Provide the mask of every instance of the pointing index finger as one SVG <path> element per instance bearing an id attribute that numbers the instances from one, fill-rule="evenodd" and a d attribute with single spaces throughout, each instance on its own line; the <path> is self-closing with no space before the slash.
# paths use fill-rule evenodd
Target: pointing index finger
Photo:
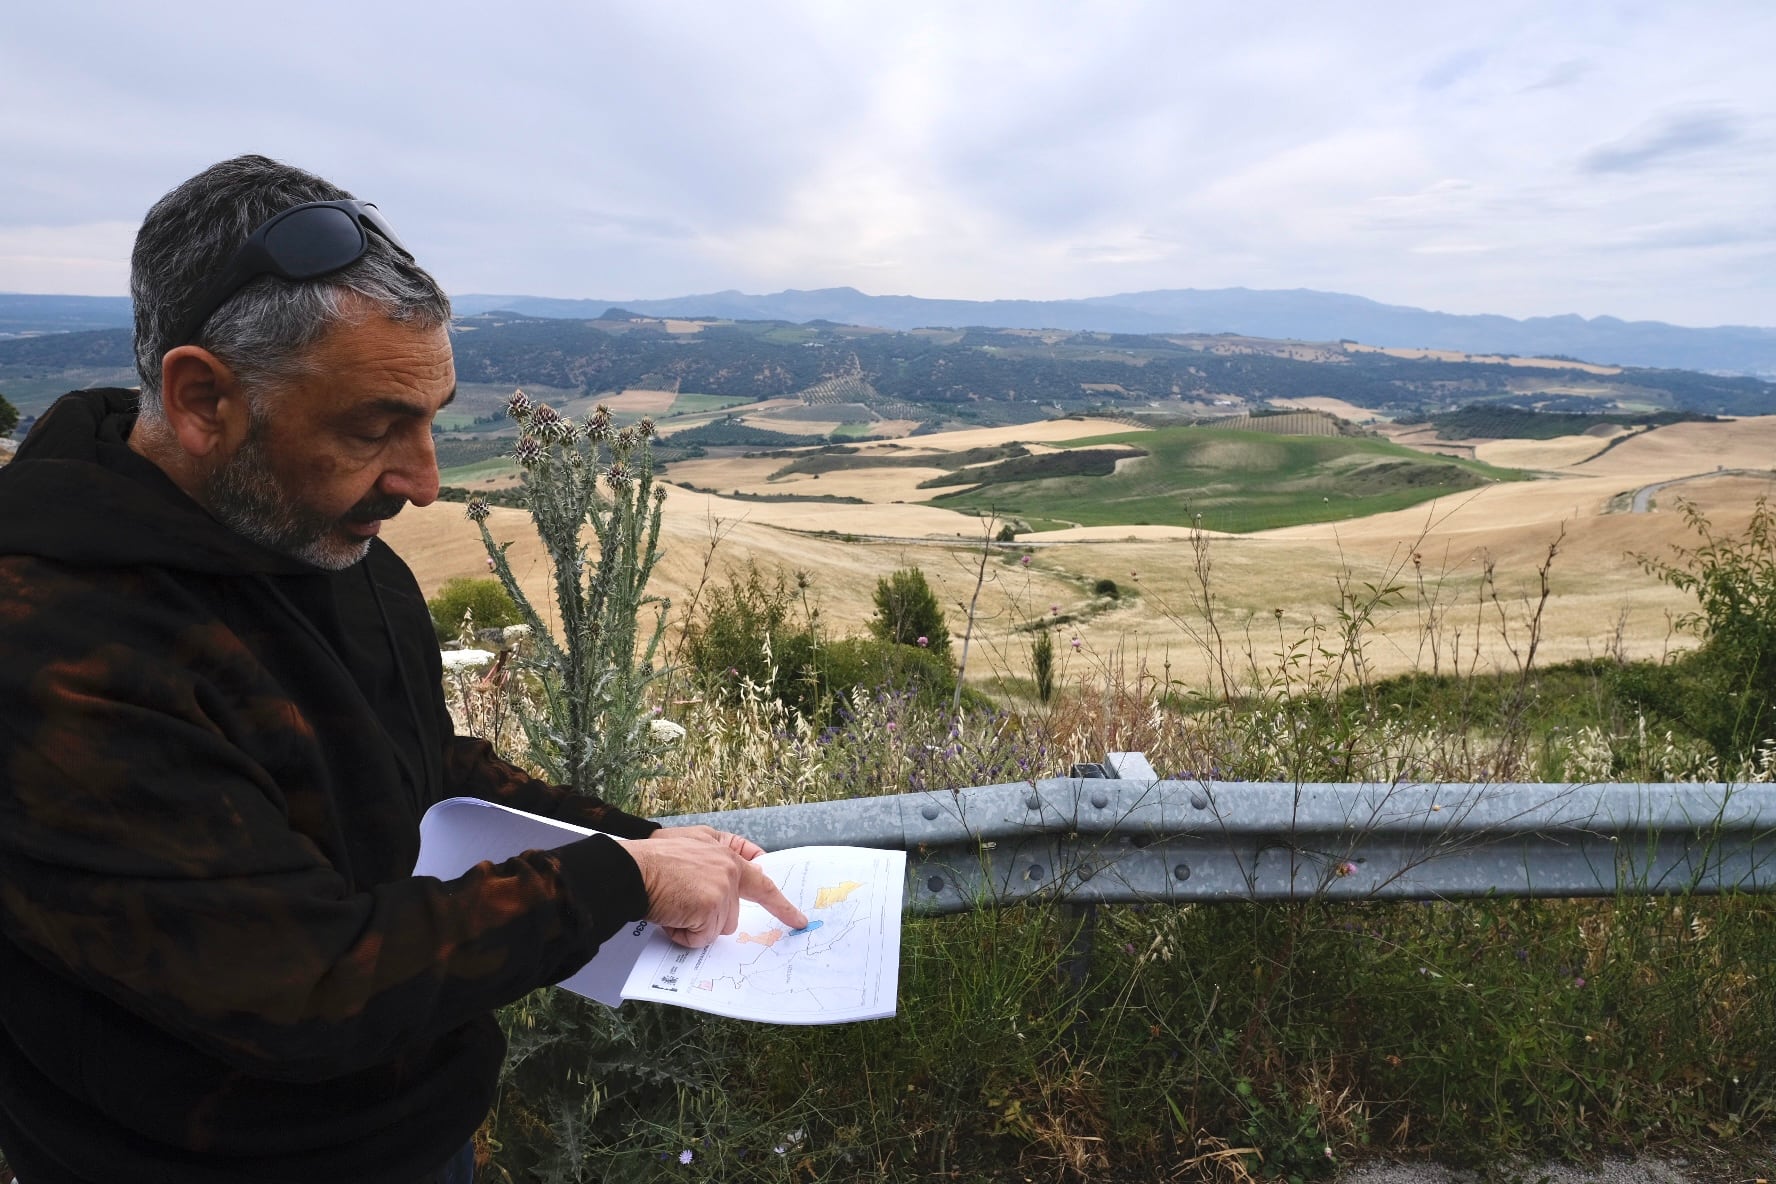
<path id="1" fill-rule="evenodd" d="M 743 866 L 739 893 L 741 897 L 758 903 L 779 920 L 797 929 L 804 928 L 809 924 L 809 920 L 804 913 L 785 897 L 772 880 L 754 863 L 748 862 Z"/>

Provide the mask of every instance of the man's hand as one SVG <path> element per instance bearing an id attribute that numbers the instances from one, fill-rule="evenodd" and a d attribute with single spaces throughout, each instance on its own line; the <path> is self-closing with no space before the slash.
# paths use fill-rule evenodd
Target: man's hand
<path id="1" fill-rule="evenodd" d="M 757 901 L 772 915 L 793 928 L 804 928 L 809 922 L 752 860 L 763 850 L 739 836 L 701 826 L 662 829 L 644 840 L 618 840 L 639 867 L 650 904 L 647 919 L 662 926 L 676 943 L 692 947 L 706 946 L 737 928 L 739 900 Z"/>

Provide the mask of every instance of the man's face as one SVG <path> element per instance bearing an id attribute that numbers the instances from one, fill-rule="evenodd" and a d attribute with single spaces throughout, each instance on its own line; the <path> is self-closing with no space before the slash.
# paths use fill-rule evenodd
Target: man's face
<path id="1" fill-rule="evenodd" d="M 308 375 L 281 391 L 259 395 L 245 440 L 203 482 L 202 499 L 207 508 L 233 530 L 270 548 L 327 569 L 341 570 L 363 559 L 382 522 L 411 502 L 423 506 L 437 498 L 438 476 L 430 429 L 435 414 L 455 396 L 455 374 L 447 330 L 415 329 L 373 314 L 361 324 L 339 326 L 320 340 L 307 354 Z"/>

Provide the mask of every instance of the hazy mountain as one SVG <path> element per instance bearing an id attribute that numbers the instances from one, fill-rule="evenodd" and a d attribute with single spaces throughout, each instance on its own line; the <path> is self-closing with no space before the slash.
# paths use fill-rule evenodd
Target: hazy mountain
<path id="1" fill-rule="evenodd" d="M 1318 341 L 1349 339 L 1375 345 L 1436 348 L 1475 353 L 1564 356 L 1596 362 L 1776 376 L 1776 329 L 1749 327 L 1688 328 L 1660 322 L 1627 322 L 1611 317 L 1584 318 L 1574 315 L 1519 320 L 1502 316 L 1449 314 L 1381 303 L 1361 297 L 1308 290 L 1173 289 L 1062 301 L 967 301 L 867 295 L 850 287 L 756 295 L 733 291 L 655 300 L 565 300 L 516 296 L 465 295 L 454 299 L 463 314 L 502 309 L 544 317 L 596 317 L 614 305 L 648 316 L 705 317 L 803 322 L 817 320 L 901 329 L 935 326 L 1058 329 L 1142 334 L 1176 332 L 1228 333 Z"/>
<path id="2" fill-rule="evenodd" d="M 1436 348 L 1481 353 L 1558 356 L 1625 365 L 1776 376 L 1776 329 L 1738 326 L 1691 328 L 1659 322 L 1626 322 L 1606 315 L 1589 319 L 1573 315 L 1519 320 L 1502 316 L 1449 314 L 1381 303 L 1361 297 L 1308 290 L 1174 289 L 1059 301 L 967 301 L 867 295 L 850 287 L 753 295 L 735 290 L 655 300 L 572 300 L 513 295 L 464 295 L 453 298 L 459 315 L 505 310 L 547 318 L 592 319 L 617 306 L 641 315 L 805 322 L 819 320 L 894 329 L 929 327 L 1041 328 L 1138 334 L 1196 332 L 1321 341 L 1348 339 L 1375 345 Z M 127 298 L 0 295 L 0 335 L 128 326 Z"/>
<path id="3" fill-rule="evenodd" d="M 128 297 L 93 297 L 0 293 L 0 337 L 49 332 L 62 332 L 130 327 L 132 323 L 131 302 Z"/>

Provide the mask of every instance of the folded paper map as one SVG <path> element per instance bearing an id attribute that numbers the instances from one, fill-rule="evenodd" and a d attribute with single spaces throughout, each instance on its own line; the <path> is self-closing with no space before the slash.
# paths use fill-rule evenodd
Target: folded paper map
<path id="1" fill-rule="evenodd" d="M 896 1006 L 905 852 L 855 847 L 812 846 L 765 853 L 756 862 L 810 920 L 802 929 L 791 929 L 753 902 L 741 902 L 737 931 L 700 950 L 675 945 L 658 926 L 640 920 L 605 942 L 590 963 L 557 985 L 615 1008 L 627 999 L 665 1002 L 743 1020 L 788 1024 L 826 1024 L 893 1016 Z M 483 861 L 499 862 L 524 851 L 559 847 L 596 832 L 475 799 L 453 797 L 430 808 L 421 822 L 421 851 L 414 874 L 451 880 Z"/>

